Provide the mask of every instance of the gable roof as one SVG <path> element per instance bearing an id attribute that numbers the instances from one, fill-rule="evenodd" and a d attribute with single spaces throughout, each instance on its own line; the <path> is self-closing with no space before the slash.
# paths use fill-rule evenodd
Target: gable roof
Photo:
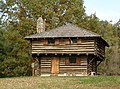
<path id="1" fill-rule="evenodd" d="M 92 37 L 92 38 L 96 37 L 101 38 L 101 36 L 93 32 L 89 31 L 85 29 L 69 23 L 68 24 L 61 26 L 57 28 L 53 29 L 43 32 L 35 34 L 28 36 L 25 37 L 25 39 L 40 38 L 52 38 L 67 37 Z M 107 42 L 104 40 L 107 45 L 108 46 Z"/>
<path id="2" fill-rule="evenodd" d="M 50 30 L 40 33 L 35 34 L 25 37 L 26 38 L 49 38 L 64 37 L 99 37 L 101 36 L 93 32 L 86 30 L 75 25 L 68 23 L 70 24 L 64 25 L 63 26 Z"/>

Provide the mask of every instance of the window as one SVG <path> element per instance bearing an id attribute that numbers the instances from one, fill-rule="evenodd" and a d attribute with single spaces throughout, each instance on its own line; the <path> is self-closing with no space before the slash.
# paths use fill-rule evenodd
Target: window
<path id="1" fill-rule="evenodd" d="M 60 44 L 64 44 L 64 39 L 62 37 L 60 40 Z"/>
<path id="2" fill-rule="evenodd" d="M 55 44 L 55 40 L 53 39 L 48 39 L 48 44 Z"/>
<path id="3" fill-rule="evenodd" d="M 81 60 L 80 57 L 75 56 L 71 56 L 69 57 L 65 57 L 65 65 L 80 65 L 81 64 Z"/>
<path id="4" fill-rule="evenodd" d="M 73 44 L 77 43 L 77 38 L 71 38 L 70 40 L 71 44 Z"/>
<path id="5" fill-rule="evenodd" d="M 68 57 L 65 57 L 65 65 L 72 65 L 72 64 L 76 65 L 80 65 L 81 63 L 80 57 L 72 56 Z"/>
<path id="6" fill-rule="evenodd" d="M 69 60 L 70 64 L 75 64 L 76 62 L 76 57 L 70 57 Z"/>
<path id="7" fill-rule="evenodd" d="M 60 41 L 61 46 L 62 45 L 69 44 L 70 42 L 68 38 L 61 38 Z"/>

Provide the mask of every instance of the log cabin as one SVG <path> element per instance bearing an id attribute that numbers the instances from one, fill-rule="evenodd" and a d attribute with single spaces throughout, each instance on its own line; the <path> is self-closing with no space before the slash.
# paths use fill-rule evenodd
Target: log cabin
<path id="1" fill-rule="evenodd" d="M 34 76 L 38 75 L 45 76 L 82 76 L 93 75 L 97 73 L 97 68 L 101 62 L 105 59 L 105 49 L 106 45 L 107 47 L 109 46 L 107 42 L 99 35 L 95 33 L 82 28 L 77 26 L 77 25 L 70 24 L 70 23 L 51 30 L 45 31 L 45 23 L 41 17 L 40 17 L 37 22 L 37 33 L 29 36 L 26 36 L 25 39 L 29 40 L 31 45 L 30 47 L 31 54 L 34 61 L 31 65 L 32 67 L 32 75 Z"/>

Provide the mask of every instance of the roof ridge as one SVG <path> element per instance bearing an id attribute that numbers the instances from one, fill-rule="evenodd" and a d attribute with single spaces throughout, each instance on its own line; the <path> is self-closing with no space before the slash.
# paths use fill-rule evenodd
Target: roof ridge
<path id="1" fill-rule="evenodd" d="M 78 25 L 73 24 L 69 23 L 65 24 L 67 25 L 63 25 L 59 27 L 49 30 L 48 30 L 44 32 L 35 34 L 25 37 L 26 38 L 41 38 L 52 37 L 50 38 L 57 37 L 99 37 L 101 36 L 96 33 L 91 31 L 90 31 L 78 26 Z"/>

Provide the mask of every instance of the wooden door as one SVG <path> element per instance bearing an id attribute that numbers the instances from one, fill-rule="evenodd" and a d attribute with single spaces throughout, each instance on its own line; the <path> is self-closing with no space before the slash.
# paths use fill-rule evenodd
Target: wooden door
<path id="1" fill-rule="evenodd" d="M 59 66 L 60 62 L 59 57 L 53 57 L 51 63 L 51 73 L 56 74 L 60 73 L 59 72 Z"/>

